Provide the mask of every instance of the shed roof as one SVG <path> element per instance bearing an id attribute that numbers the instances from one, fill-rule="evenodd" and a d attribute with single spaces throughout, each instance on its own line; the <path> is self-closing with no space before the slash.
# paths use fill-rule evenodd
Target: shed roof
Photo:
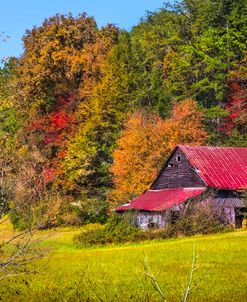
<path id="1" fill-rule="evenodd" d="M 207 186 L 215 188 L 236 190 L 241 189 L 247 189 L 247 148 L 233 147 L 219 147 L 191 146 L 187 146 L 179 145 L 178 147 L 186 156 L 189 161 L 190 165 L 193 167 L 203 180 Z"/>
<path id="2" fill-rule="evenodd" d="M 129 210 L 133 210 L 156 211 L 161 211 L 172 208 L 172 207 L 177 205 L 183 202 L 204 192 L 207 188 L 171 188 L 173 189 L 155 190 L 148 190 L 143 194 L 133 200 L 129 203 L 125 205 L 118 207 L 115 211 L 119 212 Z"/>
<path id="3" fill-rule="evenodd" d="M 205 200 L 206 203 L 214 207 L 219 208 L 245 208 L 246 206 L 244 201 L 238 193 L 233 191 L 227 190 L 220 190 L 214 195 Z"/>

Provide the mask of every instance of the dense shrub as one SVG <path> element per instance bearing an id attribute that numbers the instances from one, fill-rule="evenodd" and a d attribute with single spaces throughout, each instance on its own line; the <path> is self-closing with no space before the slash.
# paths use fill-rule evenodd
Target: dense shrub
<path id="1" fill-rule="evenodd" d="M 171 238 L 177 237 L 179 233 L 178 232 L 176 225 L 170 225 L 165 228 L 148 230 L 149 231 L 142 231 L 142 233 L 140 237 L 140 240 L 159 240 Z"/>
<path id="2" fill-rule="evenodd" d="M 165 228 L 145 231 L 133 226 L 133 215 L 115 215 L 111 217 L 105 225 L 92 225 L 92 227 L 84 229 L 80 234 L 75 236 L 74 241 L 76 245 L 81 247 L 85 246 L 100 245 L 112 243 L 138 242 L 148 240 L 161 240 L 169 238 L 174 238 L 180 236 L 192 236 L 198 234 L 207 234 L 221 232 L 225 232 L 231 230 L 231 227 L 225 224 L 220 215 L 210 207 L 204 207 L 192 205 L 176 223 L 170 225 Z"/>
<path id="3" fill-rule="evenodd" d="M 104 223 L 107 221 L 108 215 L 108 203 L 103 199 L 99 197 L 90 197 L 90 198 L 85 194 L 81 194 L 80 198 L 74 202 L 72 204 L 76 210 L 78 216 L 81 222 L 81 224 L 100 223 Z"/>
<path id="4" fill-rule="evenodd" d="M 113 243 L 121 243 L 139 241 L 142 236 L 142 231 L 139 229 L 133 226 L 127 221 L 120 216 L 114 215 L 108 221 L 104 226 L 97 225 L 95 228 L 84 230 L 78 235 L 74 236 L 74 240 L 77 246 L 84 246 L 99 245 Z"/>
<path id="5" fill-rule="evenodd" d="M 19 206 L 11 205 L 11 209 L 8 214 L 9 217 L 14 229 L 23 230 L 27 228 L 33 228 L 34 226 L 38 229 L 46 229 L 59 226 L 76 226 L 81 224 L 80 218 L 76 212 L 76 208 L 71 206 L 69 198 L 68 200 L 58 194 L 48 194 L 35 203 L 30 202 L 25 203 L 25 202 L 19 204 Z"/>
<path id="6" fill-rule="evenodd" d="M 30 219 L 28 219 L 28 215 L 22 216 L 18 213 L 17 209 L 11 209 L 8 214 L 9 219 L 12 224 L 14 229 L 17 230 L 22 230 L 27 229 L 30 224 Z"/>
<path id="7" fill-rule="evenodd" d="M 230 228 L 222 218 L 218 211 L 211 207 L 210 206 L 192 205 L 181 219 L 178 220 L 175 225 L 177 232 L 183 235 L 187 236 L 191 236 L 197 234 L 207 234 L 221 232 L 226 231 Z"/>

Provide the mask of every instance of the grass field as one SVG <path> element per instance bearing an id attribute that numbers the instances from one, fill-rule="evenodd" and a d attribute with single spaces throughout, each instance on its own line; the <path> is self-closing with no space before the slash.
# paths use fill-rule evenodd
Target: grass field
<path id="1" fill-rule="evenodd" d="M 78 250 L 73 243 L 73 236 L 80 230 L 67 228 L 40 232 L 38 236 L 46 236 L 49 232 L 50 236 L 41 244 L 45 247 L 50 247 L 50 252 L 47 257 L 37 264 L 39 273 L 28 276 L 10 279 L 1 283 L 0 292 L 2 301 L 108 301 L 162 301 L 160 297 L 154 290 L 149 279 L 145 276 L 144 261 L 147 257 L 150 268 L 156 276 L 166 296 L 168 301 L 181 301 L 181 289 L 187 281 L 190 270 L 193 247 L 194 245 L 199 256 L 198 261 L 199 267 L 195 275 L 195 280 L 199 279 L 201 275 L 206 273 L 206 276 L 192 293 L 189 301 L 247 301 L 247 231 L 239 231 L 223 234 L 173 239 L 157 242 L 151 242 L 118 246 L 109 246 L 101 248 L 90 248 Z M 10 233 L 9 226 L 4 225 L 0 232 L 2 237 Z"/>

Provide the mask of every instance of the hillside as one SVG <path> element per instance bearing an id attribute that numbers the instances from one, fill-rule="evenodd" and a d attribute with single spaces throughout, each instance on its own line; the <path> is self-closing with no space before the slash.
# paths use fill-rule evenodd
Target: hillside
<path id="1" fill-rule="evenodd" d="M 4 178 L 1 184 L 1 198 L 4 208 L 13 207 L 12 221 L 17 228 L 27 225 L 26 216 L 32 216 L 43 228 L 65 225 L 79 225 L 90 222 L 105 222 L 111 209 L 138 195 L 148 188 L 166 158 L 177 144 L 216 146 L 247 146 L 247 107 L 246 103 L 247 89 L 246 75 L 247 69 L 247 0 L 208 0 L 202 1 L 182 0 L 174 5 L 174 0 L 155 12 L 148 12 L 129 32 L 111 24 L 99 28 L 95 18 L 83 13 L 75 17 L 71 14 L 50 16 L 41 24 L 27 30 L 23 38 L 24 53 L 18 58 L 9 58 L 0 70 L 0 165 Z"/>

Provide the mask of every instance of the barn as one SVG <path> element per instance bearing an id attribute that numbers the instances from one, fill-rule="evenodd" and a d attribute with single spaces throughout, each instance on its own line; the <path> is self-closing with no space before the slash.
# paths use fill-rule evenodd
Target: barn
<path id="1" fill-rule="evenodd" d="M 243 193 L 247 188 L 247 148 L 223 147 L 192 146 L 178 145 L 173 151 L 164 164 L 150 188 L 141 195 L 128 203 L 117 208 L 115 212 L 122 213 L 129 211 L 136 213 L 136 223 L 143 229 L 147 229 L 151 227 L 161 228 L 174 222 L 183 212 L 188 204 L 197 198 L 201 198 L 200 204 L 205 205 L 209 205 L 219 212 L 224 222 L 235 227 L 241 227 L 246 206 Z"/>

